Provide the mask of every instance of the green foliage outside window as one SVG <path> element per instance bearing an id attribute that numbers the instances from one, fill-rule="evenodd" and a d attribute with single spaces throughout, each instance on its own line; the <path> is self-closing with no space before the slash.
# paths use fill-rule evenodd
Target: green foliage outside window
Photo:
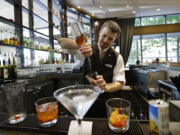
<path id="1" fill-rule="evenodd" d="M 155 17 L 143 17 L 141 20 L 141 24 L 142 26 L 153 25 L 165 24 L 165 17 L 163 16 L 157 16 Z"/>
<path id="2" fill-rule="evenodd" d="M 168 15 L 166 21 L 167 19 L 167 24 L 180 23 L 180 14 L 178 15 Z"/>
<path id="3" fill-rule="evenodd" d="M 135 21 L 135 26 L 140 26 L 140 18 L 136 18 Z"/>

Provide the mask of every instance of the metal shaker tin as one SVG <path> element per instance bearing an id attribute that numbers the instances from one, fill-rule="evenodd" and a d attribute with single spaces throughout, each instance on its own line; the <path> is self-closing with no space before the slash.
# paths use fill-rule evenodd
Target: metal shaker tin
<path id="1" fill-rule="evenodd" d="M 150 100 L 149 103 L 149 116 L 150 126 L 150 130 L 153 135 L 155 134 L 156 135 L 169 135 L 169 109 L 168 111 L 169 106 L 168 103 L 167 103 L 160 99 L 156 99 L 158 100 Z"/>

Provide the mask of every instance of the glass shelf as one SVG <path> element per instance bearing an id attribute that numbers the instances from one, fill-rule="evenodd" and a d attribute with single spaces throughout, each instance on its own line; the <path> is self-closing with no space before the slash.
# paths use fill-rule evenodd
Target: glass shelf
<path id="1" fill-rule="evenodd" d="M 1 22 L 8 25 L 15 27 L 16 26 L 21 26 L 13 21 L 15 20 L 7 19 L 5 18 L 0 16 L 0 22 Z"/>
<path id="2" fill-rule="evenodd" d="M 0 48 L 2 46 L 6 47 L 5 46 L 11 47 L 15 47 L 15 48 L 19 47 L 19 45 L 15 46 L 16 45 L 4 44 L 0 44 Z"/>

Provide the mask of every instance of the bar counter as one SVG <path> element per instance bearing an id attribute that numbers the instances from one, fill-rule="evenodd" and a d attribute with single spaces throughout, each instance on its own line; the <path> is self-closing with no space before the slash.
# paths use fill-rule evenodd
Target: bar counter
<path id="1" fill-rule="evenodd" d="M 71 120 L 75 120 L 75 118 L 71 117 L 58 117 L 58 122 L 54 125 L 51 127 L 47 128 L 43 128 L 39 126 L 37 118 L 35 114 L 28 114 L 26 119 L 24 121 L 17 124 L 13 125 L 8 124 L 7 118 L 7 114 L 5 113 L 0 113 L 0 134 L 7 135 L 12 135 L 10 134 L 17 135 L 15 134 L 22 135 L 28 135 L 32 134 L 39 135 L 52 135 L 56 134 L 67 135 L 68 133 L 68 131 Z M 107 118 L 84 118 L 84 120 L 88 121 L 92 121 L 93 123 L 92 131 L 92 135 L 113 135 L 117 134 L 113 132 L 109 129 L 108 124 Z M 149 121 L 145 121 L 131 120 L 130 122 L 130 126 L 129 130 L 123 135 L 148 135 L 149 133 Z"/>

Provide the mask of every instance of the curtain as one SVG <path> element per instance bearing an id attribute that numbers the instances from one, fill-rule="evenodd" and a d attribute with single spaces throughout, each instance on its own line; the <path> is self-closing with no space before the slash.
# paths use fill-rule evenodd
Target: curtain
<path id="1" fill-rule="evenodd" d="M 124 61 L 124 65 L 126 65 L 126 63 L 127 63 L 131 48 L 133 36 L 133 32 L 135 20 L 135 18 L 129 18 L 127 19 L 117 19 L 116 22 L 120 25 L 121 29 L 121 32 L 118 38 L 118 45 L 120 45 L 120 53 L 122 56 Z"/>

